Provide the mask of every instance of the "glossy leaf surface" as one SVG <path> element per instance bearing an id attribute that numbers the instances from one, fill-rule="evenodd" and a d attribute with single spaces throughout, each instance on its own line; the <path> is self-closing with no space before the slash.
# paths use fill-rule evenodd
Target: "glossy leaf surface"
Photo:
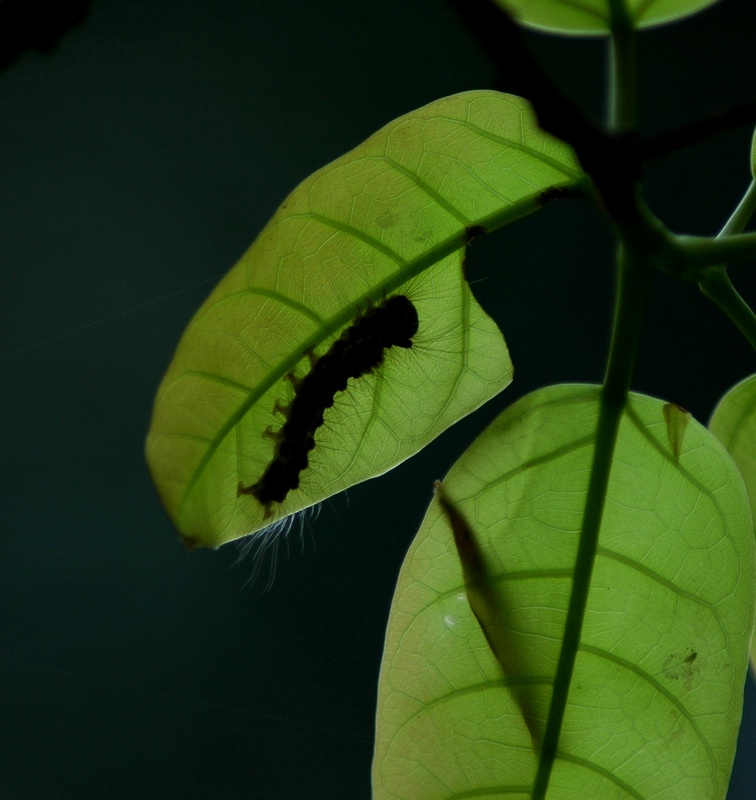
<path id="1" fill-rule="evenodd" d="M 501 334 L 473 298 L 464 277 L 464 249 L 472 237 L 536 210 L 557 189 L 576 184 L 581 176 L 570 148 L 539 131 L 526 101 L 494 92 L 472 92 L 443 99 L 393 122 L 351 152 L 308 178 L 290 195 L 249 250 L 207 299 L 186 330 L 158 393 L 147 448 L 148 461 L 165 506 L 187 543 L 214 546 L 244 535 L 396 465 L 509 384 L 513 372 Z M 319 356 L 369 307 L 394 294 L 405 294 L 418 310 L 419 328 L 411 349 L 392 348 L 374 373 L 354 380 L 326 411 L 299 485 L 269 515 L 252 495 L 237 496 L 237 486 L 256 483 L 274 456 L 274 441 L 264 433 L 277 431 L 292 397 L 295 383 L 310 370 L 310 355 Z"/>
<path id="2" fill-rule="evenodd" d="M 473 529 L 489 578 L 485 608 L 478 587 L 465 584 L 449 520 L 435 499 L 404 563 L 393 603 L 380 682 L 374 791 L 378 800 L 439 800 L 451 797 L 531 798 L 555 680 L 565 680 L 558 668 L 599 409 L 599 388 L 587 386 L 553 386 L 526 396 L 502 414 L 470 447 L 443 482 L 443 496 Z M 547 798 L 725 798 L 734 753 L 754 607 L 754 540 L 743 482 L 719 441 L 693 419 L 671 439 L 662 401 L 634 394 L 622 420 L 587 601 Z"/>
<path id="3" fill-rule="evenodd" d="M 517 21 L 523 25 L 550 32 L 577 35 L 600 35 L 609 33 L 609 12 L 610 0 L 495 0 L 499 5 L 510 12 Z M 641 28 L 667 23 L 688 16 L 716 3 L 719 0 L 625 0 L 625 5 L 636 27 Z"/>

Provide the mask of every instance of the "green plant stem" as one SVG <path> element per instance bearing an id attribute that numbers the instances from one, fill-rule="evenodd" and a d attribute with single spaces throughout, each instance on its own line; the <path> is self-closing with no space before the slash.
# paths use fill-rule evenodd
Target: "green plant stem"
<path id="1" fill-rule="evenodd" d="M 639 146 L 640 157 L 643 162 L 659 158 L 691 146 L 709 137 L 724 131 L 729 131 L 735 126 L 747 124 L 752 126 L 756 120 L 756 101 L 750 101 L 741 105 L 726 109 L 678 128 L 644 139 Z"/>
<path id="2" fill-rule="evenodd" d="M 661 268 L 679 277 L 698 278 L 708 268 L 722 268 L 723 264 L 743 262 L 756 259 L 756 233 L 741 233 L 756 211 L 756 179 L 754 179 L 733 213 L 716 237 L 669 236 Z"/>
<path id="3" fill-rule="evenodd" d="M 562 643 L 538 766 L 531 800 L 545 800 L 559 742 L 580 640 L 617 436 L 629 391 L 651 275 L 646 236 L 640 240 L 631 233 L 634 226 L 630 224 L 630 235 L 618 251 L 618 276 L 611 344 L 604 383 L 600 395 L 600 406 L 594 450 Z M 623 0 L 610 0 L 611 44 L 611 65 L 608 110 L 608 125 L 616 134 L 631 131 L 637 126 L 637 93 L 635 32 Z"/>
<path id="4" fill-rule="evenodd" d="M 555 760 L 580 639 L 605 502 L 619 426 L 627 401 L 651 277 L 651 269 L 648 260 L 621 246 L 618 261 L 618 283 L 612 339 L 605 378 L 600 397 L 600 409 L 593 457 L 574 571 L 573 583 L 548 718 L 531 800 L 544 800 Z"/>
<path id="5" fill-rule="evenodd" d="M 610 75 L 608 122 L 609 130 L 620 133 L 636 130 L 638 124 L 637 113 L 638 106 L 637 97 L 637 50 L 635 30 L 632 21 L 627 12 L 623 0 L 609 0 L 611 34 L 610 43 Z"/>
<path id="6" fill-rule="evenodd" d="M 744 229 L 756 210 L 756 178 L 750 184 L 739 204 L 718 235 L 718 237 L 723 237 L 741 233 Z"/>
<path id="7" fill-rule="evenodd" d="M 756 259 L 756 233 L 746 233 L 719 238 L 686 236 L 674 237 L 673 246 L 676 251 L 676 257 L 671 265 L 671 272 L 685 278 L 686 273 L 694 273 L 702 268 L 719 266 L 724 263 L 739 263 Z"/>
<path id="8" fill-rule="evenodd" d="M 756 314 L 739 294 L 732 284 L 724 267 L 709 270 L 705 276 L 699 283 L 699 287 L 703 294 L 710 299 L 723 311 L 742 333 L 754 349 L 756 349 Z"/>
<path id="9" fill-rule="evenodd" d="M 754 349 L 756 349 L 756 315 L 730 282 L 725 264 L 705 272 L 699 283 L 699 289 L 723 311 L 742 333 Z M 741 201 L 718 235 L 718 239 L 740 234 L 756 211 L 756 178 L 750 184 Z"/>

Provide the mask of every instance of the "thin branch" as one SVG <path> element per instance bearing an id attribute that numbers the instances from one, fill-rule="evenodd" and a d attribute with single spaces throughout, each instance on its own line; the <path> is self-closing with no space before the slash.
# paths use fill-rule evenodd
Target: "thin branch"
<path id="1" fill-rule="evenodd" d="M 756 101 L 751 101 L 740 106 L 715 113 L 705 118 L 665 133 L 645 139 L 639 146 L 639 157 L 644 162 L 656 159 L 683 148 L 697 143 L 709 137 L 747 123 L 752 125 L 756 124 Z"/>
<path id="2" fill-rule="evenodd" d="M 734 325 L 738 328 L 754 349 L 756 349 L 756 314 L 739 294 L 730 281 L 725 268 L 709 271 L 698 285 L 702 293 L 716 304 L 728 317 Z"/>
<path id="3" fill-rule="evenodd" d="M 609 115 L 608 128 L 616 133 L 637 131 L 638 123 L 637 46 L 637 38 L 633 22 L 622 0 L 609 0 L 610 22 L 611 33 L 610 42 L 610 70 Z"/>
<path id="4" fill-rule="evenodd" d="M 718 236 L 723 237 L 741 233 L 745 228 L 753 215 L 756 211 L 756 178 L 751 182 L 746 192 L 737 207 L 719 233 Z"/>
<path id="5" fill-rule="evenodd" d="M 583 168 L 596 185 L 607 212 L 618 224 L 635 225 L 641 222 L 637 204 L 635 186 L 641 175 L 635 132 L 608 133 L 594 122 L 576 105 L 562 94 L 547 76 L 524 44 L 517 26 L 507 14 L 489 0 L 450 0 L 451 4 L 479 41 L 503 77 L 507 90 L 527 99 L 532 105 L 541 128 L 572 146 Z"/>
<path id="6" fill-rule="evenodd" d="M 715 303 L 741 332 L 755 350 L 756 348 L 756 315 L 745 300 L 739 294 L 729 279 L 726 266 L 722 265 L 713 269 L 707 269 L 699 282 L 699 288 L 704 295 Z M 741 201 L 718 235 L 718 239 L 729 237 L 742 232 L 756 210 L 756 179 L 753 179 Z"/>
<path id="7" fill-rule="evenodd" d="M 719 237 L 678 236 L 672 239 L 672 247 L 666 254 L 672 257 L 661 267 L 673 274 L 687 278 L 696 278 L 702 269 L 710 267 L 717 267 L 723 264 L 736 264 L 756 259 L 756 232 Z"/>

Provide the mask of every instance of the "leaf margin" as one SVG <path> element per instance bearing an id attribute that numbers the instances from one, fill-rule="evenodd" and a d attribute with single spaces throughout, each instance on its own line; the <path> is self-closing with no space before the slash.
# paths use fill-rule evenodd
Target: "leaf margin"
<path id="1" fill-rule="evenodd" d="M 216 531 L 208 534 L 197 527 L 207 524 L 194 513 L 190 514 L 184 500 L 176 501 L 182 479 L 170 474 L 156 454 L 156 440 L 164 433 L 159 429 L 166 416 L 161 397 L 177 376 L 177 367 L 191 331 L 202 323 L 203 317 L 236 288 L 243 288 L 242 277 L 247 274 L 258 250 L 264 251 L 267 234 L 300 210 L 320 180 L 357 158 L 373 147 L 385 147 L 386 134 L 417 123 L 419 114 L 422 124 L 435 117 L 443 119 L 443 113 L 456 103 L 467 104 L 465 126 L 471 130 L 475 121 L 473 106 L 480 117 L 492 116 L 495 103 L 509 107 L 517 115 L 521 144 L 510 141 L 501 133 L 497 139 L 504 144 L 501 152 L 520 153 L 512 158 L 513 166 L 525 170 L 517 179 L 521 184 L 533 187 L 512 202 L 500 195 L 500 205 L 469 220 L 469 224 L 458 224 L 453 232 L 430 250 L 420 251 L 405 271 L 372 286 L 357 301 L 373 301 L 418 276 L 444 256 L 457 259 L 458 266 L 464 267 L 464 250 L 475 236 L 506 224 L 537 209 L 552 199 L 581 191 L 585 180 L 570 149 L 564 144 L 537 130 L 529 104 L 520 98 L 487 91 L 473 91 L 441 99 L 390 123 L 359 146 L 306 179 L 285 201 L 243 257 L 208 297 L 189 324 L 159 390 L 147 443 L 147 459 L 165 506 L 187 543 L 211 546 L 254 532 L 273 520 L 259 519 L 256 525 L 245 521 L 229 534 L 214 523 L 208 526 Z M 270 372 L 268 381 L 228 418 L 198 464 L 184 496 L 188 497 L 220 445 L 235 428 L 258 399 L 306 357 L 306 352 L 333 335 L 354 317 L 354 307 L 343 306 L 340 313 L 331 315 L 315 334 L 302 342 Z M 555 178 L 555 171 L 563 177 L 528 185 L 533 167 L 521 153 L 531 153 L 538 163 L 550 165 L 550 177 Z M 281 508 L 280 517 L 285 516 L 311 504 L 307 502 L 295 507 Z M 192 530 L 188 530 L 188 517 L 198 519 Z M 225 376 L 220 378 L 233 388 L 234 381 Z M 372 473 L 379 474 L 397 462 Z M 551 158 L 551 152 L 558 154 L 558 162 Z M 471 198 L 480 206 L 481 196 Z M 451 118 L 453 124 L 461 124 L 460 120 Z"/>
<path id="2" fill-rule="evenodd" d="M 399 641 L 404 641 L 409 634 L 409 628 L 402 627 L 402 623 L 394 624 L 398 618 L 406 620 L 407 624 L 430 625 L 425 614 L 421 620 L 417 616 L 417 606 L 413 604 L 411 597 L 421 596 L 425 598 L 423 608 L 429 608 L 436 602 L 433 598 L 432 578 L 429 571 L 420 566 L 414 568 L 410 566 L 412 554 L 417 552 L 423 545 L 419 543 L 420 533 L 419 533 L 402 568 L 402 575 L 397 585 L 397 592 L 392 604 L 391 621 L 386 637 L 387 647 L 381 671 L 381 679 L 379 691 L 379 708 L 378 735 L 374 765 L 374 788 L 377 800 L 386 800 L 405 796 L 400 793 L 394 794 L 386 793 L 379 789 L 381 781 L 382 760 L 388 753 L 386 742 L 382 740 L 380 715 L 392 714 L 397 715 L 397 704 L 401 705 L 405 696 L 414 697 L 410 689 L 399 686 L 395 697 L 392 691 L 390 674 L 392 669 L 392 652 L 394 653 L 393 658 L 398 658 L 396 651 L 390 651 L 391 647 Z M 447 652 L 455 640 L 450 631 L 459 625 L 464 626 L 468 633 L 459 634 L 464 638 L 470 635 L 469 630 L 473 615 L 462 616 L 461 612 L 455 611 L 454 595 L 459 599 L 465 592 L 457 555 L 452 540 L 451 532 L 447 531 L 448 535 L 444 546 L 448 557 L 446 570 L 451 569 L 456 558 L 456 583 L 445 591 L 443 603 L 439 600 L 438 613 L 440 617 L 443 613 L 444 625 L 450 629 L 441 634 L 443 627 L 439 622 L 434 622 L 434 629 L 438 629 L 439 642 L 435 649 L 439 652 Z M 738 513 L 739 536 L 740 546 L 744 548 L 744 569 L 750 569 L 750 584 L 745 580 L 745 576 L 741 576 L 739 583 L 741 594 L 746 590 L 750 593 L 752 605 L 753 597 L 754 549 L 753 537 L 748 535 L 747 529 L 750 524 L 750 518 L 746 519 L 743 508 Z M 699 440 L 704 434 L 713 451 L 718 454 L 721 464 L 729 470 L 730 460 L 719 443 L 706 432 L 704 428 L 696 423 L 691 423 L 692 434 L 689 430 L 681 447 L 682 457 L 696 458 L 696 451 L 701 448 Z M 631 398 L 631 409 L 637 405 L 640 397 L 641 402 L 649 400 L 655 403 L 658 409 L 658 418 L 656 438 L 658 442 L 658 447 L 663 448 L 667 453 L 666 457 L 671 469 L 681 454 L 675 454 L 675 443 L 667 443 L 666 428 L 663 411 L 663 402 L 633 394 Z M 689 680 L 694 673 L 706 660 L 695 665 L 696 658 L 699 654 L 692 650 L 686 657 L 684 653 L 677 662 L 671 659 L 669 668 L 675 681 L 678 674 L 681 681 Z M 423 676 L 426 683 L 437 667 L 432 662 L 422 667 L 422 660 L 416 659 L 407 663 L 403 662 L 401 669 L 406 676 Z M 743 655 L 743 664 L 738 664 L 734 667 L 738 673 L 732 683 L 734 688 L 728 713 L 734 720 L 739 718 L 739 709 L 738 702 L 742 703 L 742 690 L 738 695 L 738 686 L 742 686 L 739 673 L 745 671 L 745 649 Z M 430 530 L 441 523 L 443 516 L 437 498 L 431 505 L 421 528 L 421 534 L 430 520 Z M 442 550 L 439 545 L 428 550 L 425 556 L 428 564 L 433 564 L 434 570 L 438 571 L 442 566 L 440 560 Z M 741 494 L 743 500 L 745 495 L 744 488 L 736 475 L 730 471 L 730 480 L 722 482 L 728 491 Z M 450 490 L 458 505 L 461 497 L 467 497 L 472 486 L 481 485 L 482 478 L 476 474 L 472 484 L 468 478 L 467 489 Z M 510 695 L 510 704 L 500 708 L 501 719 L 513 719 L 512 725 L 516 725 L 517 715 L 513 709 L 518 705 L 522 708 L 522 703 L 513 703 Z M 477 653 L 483 645 L 487 649 L 484 642 L 491 639 L 491 631 L 484 637 L 479 629 L 474 639 L 469 646 Z M 553 786 L 549 793 L 549 797 L 571 797 L 576 796 L 568 793 L 563 795 L 555 788 L 562 779 L 556 772 L 552 778 Z M 463 757 L 458 753 L 447 753 L 443 758 L 444 763 L 461 763 Z M 407 642 L 412 652 L 419 653 L 431 644 L 426 645 L 411 639 Z M 453 727 L 460 729 L 467 729 L 471 736 L 476 727 L 475 723 L 470 722 L 466 723 L 460 720 Z M 753 609 L 746 609 L 747 601 L 741 597 L 740 610 L 741 616 L 750 613 L 750 624 L 753 625 Z M 503 413 L 499 419 L 491 427 L 495 425 L 508 413 L 515 414 L 523 402 L 527 398 L 523 398 Z M 595 392 L 597 398 L 599 387 L 594 387 L 574 386 L 576 387 L 564 387 L 566 392 L 570 389 Z M 415 569 L 416 586 L 405 580 L 407 571 Z M 723 786 L 721 774 L 718 783 L 722 798 L 726 789 L 729 770 L 726 774 Z M 492 670 L 490 674 L 495 675 L 493 654 L 489 653 L 487 669 Z M 530 699 L 530 706 L 538 702 L 540 690 L 536 688 Z M 412 733 L 413 740 L 417 742 L 422 741 L 423 735 L 419 729 Z M 531 785 L 527 784 L 519 787 L 523 794 L 528 796 L 532 789 Z M 466 457 L 470 449 L 451 470 L 444 482 L 444 486 L 461 461 Z M 478 729 L 487 729 L 490 737 L 492 729 L 490 723 L 478 725 Z M 441 716 L 434 712 L 434 725 L 441 726 Z M 730 748 L 732 757 L 734 757 L 735 736 L 731 736 Z M 557 771 L 565 767 L 564 752 L 562 758 L 556 766 Z M 414 752 L 405 739 L 404 744 L 396 744 L 400 752 L 404 746 Z M 414 759 L 420 761 L 417 755 L 408 756 L 409 760 L 406 769 L 410 769 L 410 765 Z M 647 796 L 642 792 L 637 795 L 631 791 L 624 795 L 619 794 L 616 796 Z M 418 709 L 418 714 L 422 710 L 419 698 L 412 701 Z M 523 443 L 518 440 L 517 447 L 527 453 L 529 452 Z M 438 796 L 430 792 L 422 795 L 429 800 Z M 496 794 L 493 786 L 487 784 L 486 791 Z M 409 599 L 405 604 L 401 599 L 403 590 Z M 542 393 L 546 390 L 540 390 L 527 396 L 528 398 Z M 444 636 L 452 636 L 444 645 L 441 641 Z M 470 513 L 470 506 L 461 506 L 462 510 Z M 523 725 L 521 729 L 522 735 L 526 737 L 526 730 Z M 685 660 L 688 655 L 691 659 L 691 663 L 686 665 Z M 476 746 L 480 752 L 484 750 L 479 742 Z M 453 686 L 453 678 L 449 677 L 449 685 Z M 452 723 L 444 723 L 444 730 Z M 476 656 L 476 663 L 480 664 L 480 658 Z M 748 626 L 743 618 L 744 629 Z M 512 449 L 515 445 L 511 443 L 508 448 Z M 404 777 L 405 781 L 409 778 L 405 772 Z M 731 730 L 724 725 L 725 732 Z M 546 387 L 559 390 L 560 387 Z M 741 630 L 737 635 L 742 639 Z M 600 794 L 607 797 L 616 795 Z M 385 711 L 387 701 L 389 711 Z M 426 771 L 430 771 L 431 767 L 425 767 Z M 510 790 L 514 791 L 517 787 L 513 786 Z M 499 758 L 508 758 L 500 754 Z M 733 729 L 737 732 L 737 724 Z M 447 618 L 450 623 L 446 626 Z M 590 699 L 590 692 L 586 696 Z M 531 461 L 528 455 L 526 460 Z M 486 463 L 484 458 L 481 464 Z M 470 450 L 476 445 L 472 444 Z M 448 655 L 448 660 L 453 657 Z M 599 542 L 600 547 L 603 539 Z M 495 702 L 492 698 L 490 703 Z"/>

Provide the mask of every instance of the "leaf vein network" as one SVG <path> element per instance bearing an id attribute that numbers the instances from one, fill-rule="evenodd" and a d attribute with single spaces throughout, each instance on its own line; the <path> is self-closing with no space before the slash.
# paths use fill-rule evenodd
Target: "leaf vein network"
<path id="1" fill-rule="evenodd" d="M 628 567 L 645 575 L 655 582 L 679 596 L 703 606 L 714 613 L 716 615 L 718 613 L 716 604 L 708 601 L 678 586 L 671 581 L 645 565 L 638 561 L 608 548 L 600 544 L 597 548 L 597 554 L 621 563 Z"/>
<path id="2" fill-rule="evenodd" d="M 417 173 L 403 166 L 393 158 L 389 156 L 383 156 L 382 159 L 403 175 L 409 179 L 425 194 L 448 213 L 460 222 L 464 227 L 468 227 L 472 224 L 471 220 L 420 177 Z M 485 186 L 485 183 L 475 176 L 479 183 Z"/>
<path id="3" fill-rule="evenodd" d="M 571 755 L 562 751 L 558 751 L 556 757 L 561 760 L 581 766 L 600 775 L 621 789 L 636 800 L 647 800 L 628 784 L 608 770 L 586 759 Z"/>
<path id="4" fill-rule="evenodd" d="M 534 677 L 506 678 L 495 680 L 487 680 L 483 678 L 482 682 L 455 689 L 449 685 L 450 691 L 429 701 L 423 700 L 423 705 L 403 722 L 399 729 L 404 729 L 417 719 L 436 708 L 454 700 L 490 689 L 508 689 L 515 686 L 549 686 L 553 684 L 553 678 L 549 677 L 532 676 Z M 532 752 L 530 748 L 522 745 L 507 745 L 512 749 L 528 753 Z M 402 693 L 406 697 L 416 702 L 418 698 Z"/>
<path id="5" fill-rule="evenodd" d="M 271 290 L 251 285 L 243 292 L 228 296 L 225 300 L 240 294 L 248 294 L 268 297 L 290 308 L 303 314 L 320 326 L 326 325 L 326 321 L 310 307 L 276 290 Z"/>
<path id="6" fill-rule="evenodd" d="M 407 259 L 358 227 L 326 216 L 316 212 L 311 211 L 298 215 L 291 215 L 290 219 L 296 216 L 309 218 L 316 222 L 363 242 L 373 249 L 381 253 L 400 267 L 406 263 Z"/>
<path id="7" fill-rule="evenodd" d="M 480 127 L 468 120 L 464 121 L 446 117 L 433 117 L 437 119 L 464 126 L 481 137 L 502 146 L 516 150 L 526 154 L 559 172 L 568 178 L 581 178 L 581 173 L 577 168 L 572 169 L 542 152 L 522 142 L 518 142 Z"/>
<path id="8" fill-rule="evenodd" d="M 245 394 L 249 394 L 252 390 L 250 387 L 228 378 L 222 376 L 218 374 L 199 370 L 188 370 L 181 375 L 186 376 L 196 377 L 200 379 L 226 386 Z"/>
<path id="9" fill-rule="evenodd" d="M 677 698 L 658 681 L 645 670 L 623 658 L 600 648 L 582 643 L 578 646 L 581 651 L 609 661 L 626 670 L 631 672 L 650 686 L 657 692 L 667 699 L 687 721 L 703 745 L 713 766 L 716 762 L 710 745 L 704 736 L 695 719 L 681 701 Z"/>

